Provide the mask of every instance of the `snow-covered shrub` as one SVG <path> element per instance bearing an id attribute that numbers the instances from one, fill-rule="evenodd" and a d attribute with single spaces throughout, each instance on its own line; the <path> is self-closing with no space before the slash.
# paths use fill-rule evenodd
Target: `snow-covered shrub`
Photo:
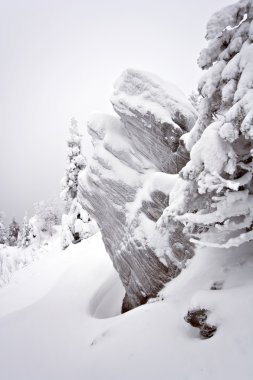
<path id="1" fill-rule="evenodd" d="M 62 248 L 64 249 L 68 247 L 74 240 L 82 240 L 87 238 L 91 236 L 98 231 L 98 228 L 96 222 L 90 218 L 89 214 L 83 209 L 77 199 L 73 199 L 72 203 L 68 214 L 64 214 L 62 217 Z"/>
<path id="2" fill-rule="evenodd" d="M 193 129 L 183 138 L 186 146 L 190 152 L 191 160 L 181 172 L 181 177 L 171 196 L 170 206 L 165 215 L 177 215 L 177 219 L 184 223 L 187 231 L 194 235 L 197 241 L 202 233 L 201 243 L 226 247 L 235 246 L 253 239 L 253 184 L 252 180 L 253 162 L 253 72 L 253 0 L 242 0 L 221 10 L 213 15 L 207 25 L 207 33 L 208 47 L 201 52 L 199 59 L 199 66 L 207 71 L 199 83 L 199 90 L 202 97 L 199 107 L 200 116 Z"/>
<path id="3" fill-rule="evenodd" d="M 1 287 L 8 283 L 11 277 L 12 273 L 20 269 L 28 264 L 33 261 L 36 255 L 36 251 L 34 251 L 31 247 L 25 248 L 18 248 L 17 246 L 13 247 L 14 246 L 9 246 L 3 245 L 5 246 L 0 247 L 0 287 Z"/>
<path id="4" fill-rule="evenodd" d="M 0 245 L 0 288 L 9 282 L 14 272 L 15 272 L 26 266 L 36 260 L 48 254 L 54 253 L 59 250 L 59 228 L 56 227 L 56 232 L 53 237 L 49 237 L 48 235 L 44 235 L 46 240 L 41 241 L 45 244 L 41 244 L 38 247 L 37 241 L 33 239 L 33 227 L 31 223 L 32 219 L 28 220 L 27 214 L 24 219 L 23 225 L 19 234 L 18 246 L 14 246 Z"/>
<path id="5" fill-rule="evenodd" d="M 69 222 L 69 215 L 67 214 L 63 214 L 62 219 L 62 227 L 61 244 L 63 249 L 67 248 L 72 242 L 73 240 L 73 234 L 71 230 L 71 226 Z"/>
<path id="6" fill-rule="evenodd" d="M 32 226 L 33 224 L 34 230 L 38 233 L 46 233 L 51 236 L 52 236 L 53 232 L 53 228 L 55 225 L 59 225 L 61 222 L 61 216 L 62 212 L 61 210 L 61 206 L 58 201 L 54 198 L 51 198 L 47 201 L 43 201 L 37 202 L 34 206 L 35 214 L 32 221 Z"/>

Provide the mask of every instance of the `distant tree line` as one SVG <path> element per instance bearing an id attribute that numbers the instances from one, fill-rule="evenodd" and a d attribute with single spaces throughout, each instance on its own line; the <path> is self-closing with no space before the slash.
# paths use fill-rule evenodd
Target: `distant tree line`
<path id="1" fill-rule="evenodd" d="M 32 242 L 36 241 L 40 244 L 43 235 L 52 236 L 54 226 L 61 224 L 61 217 L 62 213 L 61 206 L 57 200 L 52 198 L 47 201 L 43 201 L 37 202 L 34 206 L 34 214 L 30 219 L 26 213 L 21 224 L 18 223 L 14 217 L 8 227 L 7 227 L 5 222 L 4 213 L 0 211 L 0 244 L 4 244 L 10 246 L 16 246 L 24 248 L 29 246 Z"/>

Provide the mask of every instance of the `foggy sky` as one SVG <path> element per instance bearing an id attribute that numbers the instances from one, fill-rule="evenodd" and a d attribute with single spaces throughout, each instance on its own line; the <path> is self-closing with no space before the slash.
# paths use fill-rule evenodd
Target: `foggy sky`
<path id="1" fill-rule="evenodd" d="M 21 220 L 26 209 L 31 215 L 34 202 L 49 198 L 52 193 L 59 194 L 60 180 L 64 174 L 66 159 L 66 139 L 69 122 L 73 115 L 78 121 L 80 129 L 84 136 L 84 154 L 86 145 L 85 124 L 92 112 L 113 112 L 109 101 L 114 82 L 124 69 L 131 67 L 152 72 L 174 83 L 188 95 L 196 86 L 201 73 L 197 66 L 198 53 L 205 45 L 205 26 L 212 13 L 229 4 L 230 0 L 199 0 L 195 1 L 157 0 L 68 0 L 0 0 L 0 171 L 0 210 L 5 211 L 8 220 L 14 216 Z"/>

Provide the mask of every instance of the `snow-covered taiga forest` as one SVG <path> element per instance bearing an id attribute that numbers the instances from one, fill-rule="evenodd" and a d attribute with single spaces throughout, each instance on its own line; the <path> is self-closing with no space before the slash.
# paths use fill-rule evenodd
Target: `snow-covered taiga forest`
<path id="1" fill-rule="evenodd" d="M 101 76 L 95 70 L 99 48 L 105 58 L 98 60 L 104 76 L 109 77 L 115 60 L 123 58 L 106 102 L 113 107 L 94 107 L 86 118 L 78 113 L 65 119 L 65 111 L 52 96 L 52 110 L 63 114 L 66 133 L 58 133 L 54 141 L 52 122 L 45 146 L 38 147 L 47 166 L 44 172 L 28 148 L 35 143 L 26 134 L 27 148 L 22 146 L 23 154 L 29 156 L 29 182 L 23 178 L 28 193 L 33 187 L 34 196 L 28 196 L 13 215 L 13 209 L 1 200 L 0 221 L 0 380 L 253 380 L 253 77 L 253 0 L 241 0 L 231 4 L 224 0 L 205 18 L 203 5 L 178 5 L 171 1 L 166 2 L 166 14 L 163 1 L 136 1 L 136 10 L 132 1 L 121 3 L 108 0 L 113 47 L 106 41 L 106 14 L 102 5 L 96 22 L 95 1 L 89 10 L 88 2 L 63 3 L 67 29 L 74 8 L 90 15 L 89 26 L 95 23 L 95 29 L 91 29 L 86 56 L 89 80 Z M 202 49 L 195 64 L 200 70 L 198 80 L 189 72 L 192 81 L 188 92 L 180 90 L 181 80 L 192 64 L 191 50 L 196 43 L 186 22 L 188 18 L 196 28 L 203 22 Z M 63 146 L 61 180 L 51 196 L 45 186 L 45 200 L 40 200 L 40 192 L 36 192 L 36 175 L 46 183 L 50 182 L 53 175 L 59 139 Z M 144 54 L 144 61 L 161 60 L 167 48 L 169 62 L 177 59 L 177 49 L 183 57 L 165 72 L 150 73 L 149 64 L 136 68 L 128 64 Z M 4 169 L 0 186 L 6 188 L 5 173 L 18 177 L 17 195 L 24 183 L 15 165 L 12 169 L 13 155 L 3 154 Z M 22 6 L 13 0 L 11 6 L 2 0 L 1 9 L 9 11 L 16 16 L 29 8 L 25 0 Z M 103 91 L 103 80 L 100 87 L 85 87 L 87 99 L 99 97 Z M 87 48 L 77 40 L 66 38 L 66 58 L 72 54 L 71 45 L 78 46 L 78 51 Z M 44 40 L 50 45 L 50 36 L 45 40 L 40 39 L 48 26 L 44 26 L 33 38 L 41 48 Z M 174 25 L 183 24 L 166 36 L 166 15 Z M 159 47 L 159 32 L 169 43 L 160 45 L 161 56 L 153 53 L 152 48 Z M 136 36 L 138 48 L 127 49 L 132 30 Z M 72 71 L 78 70 L 78 57 L 67 62 Z M 72 24 L 80 36 L 77 12 Z M 122 36 L 121 27 L 133 29 Z M 71 93 L 72 101 L 78 103 L 81 99 Z M 68 91 L 67 81 L 58 93 Z M 109 65 L 105 57 L 116 54 Z M 39 21 L 31 11 L 26 17 Z M 141 34 L 146 25 L 151 35 Z M 99 44 L 95 43 L 97 27 L 99 30 Z M 19 135 L 13 135 L 11 140 L 15 145 Z M 77 84 L 82 86 L 82 80 L 78 73 Z M 53 88 L 48 84 L 47 97 Z M 181 27 L 183 39 L 177 34 Z M 178 76 L 174 68 L 180 67 Z M 128 55 L 121 55 L 125 48 Z"/>

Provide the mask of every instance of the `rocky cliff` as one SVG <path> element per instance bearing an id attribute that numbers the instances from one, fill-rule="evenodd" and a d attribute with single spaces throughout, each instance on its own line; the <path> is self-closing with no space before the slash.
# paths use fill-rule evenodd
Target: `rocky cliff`
<path id="1" fill-rule="evenodd" d="M 173 222 L 160 229 L 155 225 L 168 204 L 170 191 L 179 171 L 188 160 L 188 155 L 179 138 L 192 127 L 196 118 L 196 112 L 181 92 L 174 86 L 153 75 L 134 70 L 126 70 L 116 82 L 111 102 L 118 117 L 106 115 L 95 115 L 88 124 L 94 147 L 93 157 L 80 179 L 79 200 L 87 210 L 96 220 L 101 230 L 106 249 L 109 254 L 126 290 L 126 295 L 123 302 L 122 311 L 126 311 L 146 302 L 150 298 L 155 296 L 165 283 L 176 276 L 193 253 L 192 246 L 182 233 L 182 226 Z"/>

